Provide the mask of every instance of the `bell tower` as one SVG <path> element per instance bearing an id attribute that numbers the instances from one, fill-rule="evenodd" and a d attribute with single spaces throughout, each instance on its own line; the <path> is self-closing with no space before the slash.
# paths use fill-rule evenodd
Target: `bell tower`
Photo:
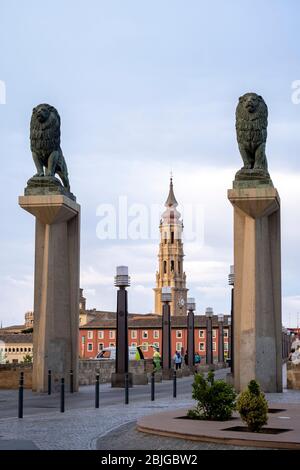
<path id="1" fill-rule="evenodd" d="M 176 208 L 178 205 L 174 194 L 172 177 L 171 177 L 168 197 L 165 204 L 166 208 L 162 215 L 159 228 L 160 230 L 160 239 L 158 259 L 159 261 L 159 268 L 156 274 L 156 288 L 154 288 L 155 298 L 155 314 L 162 314 L 161 288 L 167 286 L 172 287 L 171 315 L 186 315 L 187 292 L 186 283 L 186 275 L 183 269 L 183 260 L 184 256 L 182 240 L 183 223 L 180 219 L 181 215 Z"/>

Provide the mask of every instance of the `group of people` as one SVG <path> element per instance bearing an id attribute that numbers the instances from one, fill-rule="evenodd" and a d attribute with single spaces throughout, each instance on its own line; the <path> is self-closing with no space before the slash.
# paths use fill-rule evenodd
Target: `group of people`
<path id="1" fill-rule="evenodd" d="M 183 361 L 187 366 L 188 364 L 188 352 L 187 350 L 183 357 L 181 351 L 177 350 L 176 350 L 174 355 L 173 358 L 174 366 L 176 370 L 181 369 Z M 161 356 L 158 348 L 154 347 L 153 360 L 153 368 L 155 372 L 161 369 L 162 365 L 161 360 Z M 196 352 L 194 356 L 194 361 L 195 365 L 200 364 L 201 360 L 201 356 L 200 356 L 199 352 Z"/>
<path id="2" fill-rule="evenodd" d="M 181 366 L 183 362 L 183 359 L 186 365 L 188 365 L 188 351 L 186 351 L 183 357 L 181 351 L 179 351 L 177 350 L 174 355 L 173 359 L 176 370 L 181 369 Z M 200 364 L 201 360 L 200 354 L 197 351 L 194 356 L 194 361 L 195 365 L 198 364 Z"/>

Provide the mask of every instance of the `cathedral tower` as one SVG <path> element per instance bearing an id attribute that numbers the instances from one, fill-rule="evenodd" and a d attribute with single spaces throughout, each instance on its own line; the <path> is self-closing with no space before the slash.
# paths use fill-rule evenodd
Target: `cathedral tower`
<path id="1" fill-rule="evenodd" d="M 163 213 L 160 223 L 160 241 L 158 258 L 159 260 L 159 269 L 156 273 L 155 304 L 155 314 L 162 314 L 161 291 L 162 287 L 170 286 L 172 289 L 171 315 L 186 315 L 187 292 L 186 283 L 186 276 L 183 270 L 183 260 L 184 256 L 182 238 L 183 223 L 180 219 L 181 215 L 176 208 L 178 204 L 175 197 L 173 189 L 173 182 L 171 177 L 168 197 L 165 205 L 166 209 Z"/>

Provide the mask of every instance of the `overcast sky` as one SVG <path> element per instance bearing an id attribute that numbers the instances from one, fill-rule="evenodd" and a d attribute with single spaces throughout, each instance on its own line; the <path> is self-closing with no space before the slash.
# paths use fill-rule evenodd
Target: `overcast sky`
<path id="1" fill-rule="evenodd" d="M 153 310 L 158 247 L 158 233 L 159 215 L 149 217 L 154 207 L 162 209 L 168 193 L 169 176 L 172 169 L 179 211 L 186 213 L 185 226 L 191 221 L 197 224 L 197 237 L 185 241 L 185 266 L 189 295 L 196 298 L 198 314 L 211 305 L 216 313 L 229 313 L 230 297 L 227 276 L 233 257 L 232 207 L 227 199 L 227 190 L 242 163 L 236 144 L 234 115 L 238 97 L 245 92 L 254 91 L 262 95 L 269 107 L 269 127 L 267 153 L 271 177 L 280 194 L 282 205 L 282 265 L 283 317 L 285 325 L 296 326 L 300 310 L 300 233 L 300 105 L 293 95 L 293 83 L 300 78 L 300 3 L 296 0 L 222 0 L 210 2 L 198 0 L 118 0 L 54 0 L 50 2 L 10 0 L 0 0 L 0 80 L 6 85 L 6 104 L 0 104 L 1 196 L 0 320 L 5 325 L 22 322 L 25 311 L 33 307 L 34 218 L 18 207 L 17 197 L 22 194 L 27 181 L 35 172 L 29 148 L 29 126 L 32 108 L 43 101 L 58 108 L 62 122 L 62 146 L 68 166 L 72 189 L 82 209 L 81 244 L 81 285 L 85 290 L 89 308 L 114 310 L 116 299 L 113 277 L 116 265 L 129 265 L 132 281 L 129 300 L 129 311 L 147 313 Z M 136 241 L 133 236 L 103 240 L 99 239 L 99 223 L 105 207 L 115 210 L 117 227 L 120 222 L 120 203 L 127 201 L 129 225 L 134 219 L 134 213 L 139 207 L 152 232 L 150 236 Z"/>

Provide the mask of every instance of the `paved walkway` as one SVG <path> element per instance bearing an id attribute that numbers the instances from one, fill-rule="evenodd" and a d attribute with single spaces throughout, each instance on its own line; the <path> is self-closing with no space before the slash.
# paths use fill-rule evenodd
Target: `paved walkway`
<path id="1" fill-rule="evenodd" d="M 77 395 L 76 402 L 82 398 L 82 404 L 70 409 L 66 400 L 67 409 L 65 413 L 60 413 L 56 408 L 34 408 L 35 412 L 27 415 L 25 406 L 24 417 L 22 421 L 10 414 L 8 417 L 2 417 L 9 402 L 0 404 L 0 442 L 2 450 L 6 444 L 12 448 L 19 449 L 21 445 L 34 445 L 40 449 L 96 449 L 99 442 L 111 432 L 120 432 L 120 427 L 134 422 L 141 417 L 163 411 L 194 406 L 195 402 L 191 398 L 191 378 L 178 379 L 179 391 L 177 399 L 171 398 L 170 389 L 172 385 L 169 381 L 157 385 L 157 391 L 160 385 L 168 391 L 167 396 L 162 395 L 151 403 L 149 393 L 150 385 L 135 387 L 137 396 L 131 393 L 131 400 L 129 405 L 123 405 L 124 391 L 119 390 L 114 399 L 115 403 L 104 406 L 104 402 L 100 400 L 100 409 L 94 409 L 91 392 L 85 386 Z M 300 403 L 300 392 L 289 391 L 282 394 L 273 394 L 269 396 L 272 402 L 281 402 Z M 8 400 L 13 408 L 14 416 L 16 412 L 16 395 L 11 396 L 11 392 L 4 393 L 5 398 L 0 390 L 0 400 Z M 223 377 L 227 371 L 223 370 L 216 373 L 216 377 Z M 107 397 L 112 393 L 112 389 L 107 386 Z M 124 440 L 122 445 L 127 446 Z M 111 448 L 110 444 L 107 449 Z"/>

